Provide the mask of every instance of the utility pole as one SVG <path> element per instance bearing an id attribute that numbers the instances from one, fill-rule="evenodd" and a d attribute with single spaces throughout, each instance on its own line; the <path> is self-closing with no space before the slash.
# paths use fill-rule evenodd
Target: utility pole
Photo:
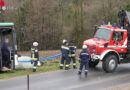
<path id="1" fill-rule="evenodd" d="M 29 75 L 27 75 L 27 90 L 29 90 Z"/>

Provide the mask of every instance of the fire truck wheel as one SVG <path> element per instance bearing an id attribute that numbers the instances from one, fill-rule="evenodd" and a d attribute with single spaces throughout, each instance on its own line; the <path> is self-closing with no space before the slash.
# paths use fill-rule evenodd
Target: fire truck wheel
<path id="1" fill-rule="evenodd" d="M 102 64 L 104 71 L 109 73 L 115 71 L 116 67 L 117 69 L 118 62 L 117 57 L 114 55 L 109 55 L 105 58 L 104 59 Z"/>
<path id="2" fill-rule="evenodd" d="M 89 67 L 92 68 L 94 68 L 98 65 L 99 61 L 100 60 L 92 61 L 90 59 L 89 63 Z"/>

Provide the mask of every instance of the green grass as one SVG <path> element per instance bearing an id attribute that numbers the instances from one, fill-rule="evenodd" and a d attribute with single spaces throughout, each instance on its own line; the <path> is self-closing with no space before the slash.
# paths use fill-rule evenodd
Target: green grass
<path id="1" fill-rule="evenodd" d="M 2 73 L 0 73 L 0 79 L 9 78 L 19 76 L 30 74 L 42 73 L 45 72 L 54 71 L 59 69 L 59 61 L 53 60 L 55 61 L 48 61 L 44 62 L 43 66 L 39 67 L 37 67 L 37 72 L 33 73 L 35 72 L 32 72 L 32 69 L 20 70 L 15 70 L 9 71 Z M 76 64 L 79 65 L 79 63 Z M 72 64 L 71 67 L 72 69 Z"/>
<path id="2" fill-rule="evenodd" d="M 32 69 L 20 70 L 14 70 L 1 73 L 0 74 L 0 79 L 8 78 L 13 77 L 25 75 L 30 74 L 40 73 L 45 72 L 54 71 L 59 69 L 59 62 L 57 61 L 53 61 L 51 62 L 44 62 L 44 65 L 40 67 L 37 67 L 37 72 L 33 73 L 35 72 L 32 72 Z"/>

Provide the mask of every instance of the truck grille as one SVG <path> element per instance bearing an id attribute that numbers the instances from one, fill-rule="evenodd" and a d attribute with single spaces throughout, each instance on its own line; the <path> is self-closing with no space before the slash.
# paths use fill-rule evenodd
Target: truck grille
<path id="1" fill-rule="evenodd" d="M 90 53 L 94 53 L 96 51 L 93 51 L 97 49 L 96 48 L 95 46 L 88 46 L 88 50 Z"/>

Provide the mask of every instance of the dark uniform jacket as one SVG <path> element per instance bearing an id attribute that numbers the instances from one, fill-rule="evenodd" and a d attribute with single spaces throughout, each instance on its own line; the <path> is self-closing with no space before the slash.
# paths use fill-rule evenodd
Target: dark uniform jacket
<path id="1" fill-rule="evenodd" d="M 62 55 L 67 55 L 68 57 L 69 51 L 69 47 L 66 45 L 62 45 L 61 48 Z"/>
<path id="2" fill-rule="evenodd" d="M 7 43 L 4 43 L 2 49 L 2 55 L 6 56 L 10 55 L 9 46 Z"/>
<path id="3" fill-rule="evenodd" d="M 80 53 L 79 59 L 80 57 L 81 62 L 88 62 L 90 58 L 90 55 L 88 51 L 86 50 L 82 50 Z"/>
<path id="4" fill-rule="evenodd" d="M 34 60 L 38 60 L 39 59 L 39 55 L 38 50 L 36 47 L 32 47 L 31 50 L 31 58 Z"/>
<path id="5" fill-rule="evenodd" d="M 69 57 L 74 57 L 76 52 L 76 46 L 72 45 L 70 45 L 69 48 Z"/>

